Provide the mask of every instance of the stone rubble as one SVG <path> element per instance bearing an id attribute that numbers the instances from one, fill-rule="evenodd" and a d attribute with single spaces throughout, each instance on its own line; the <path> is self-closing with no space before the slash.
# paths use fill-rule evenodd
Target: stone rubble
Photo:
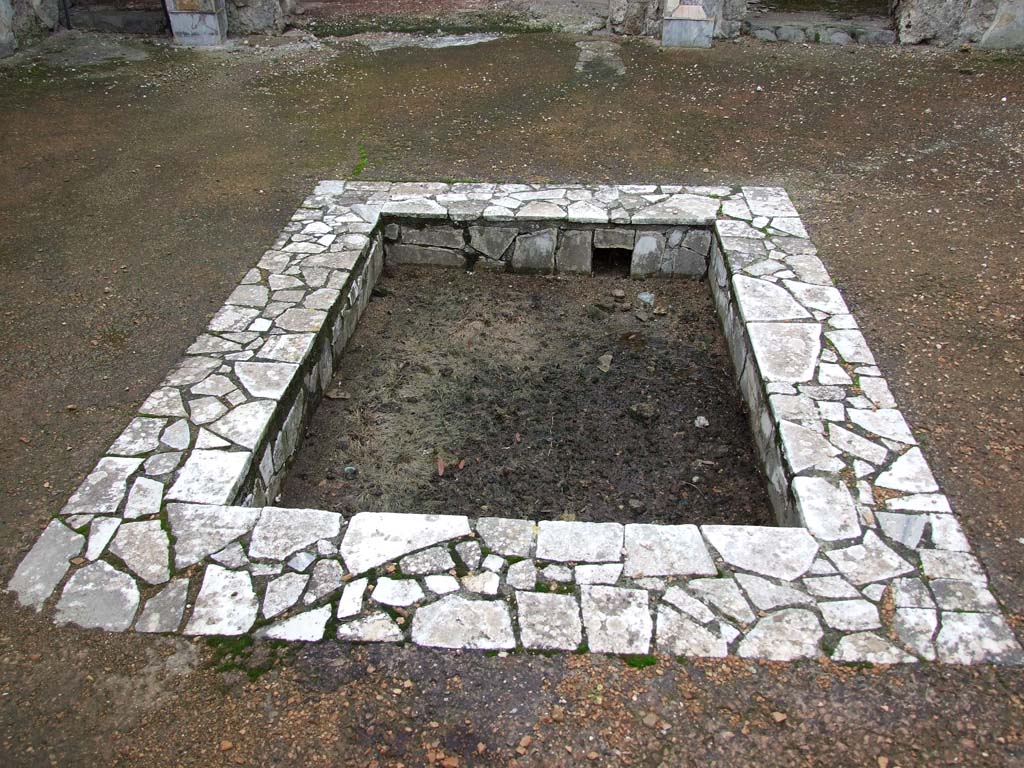
<path id="1" fill-rule="evenodd" d="M 784 190 L 773 188 L 332 182 L 321 183 L 96 465 L 19 565 L 7 586 L 24 606 L 52 609 L 56 620 L 111 631 L 260 636 L 291 641 L 318 641 L 328 634 L 350 642 L 406 642 L 440 648 L 601 652 L 794 660 L 828 655 L 837 662 L 888 664 L 937 659 L 947 663 L 1024 663 L 1024 654 L 863 337 Z M 272 507 L 304 431 L 387 259 L 517 271 L 589 273 L 594 248 L 629 249 L 634 276 L 706 275 L 750 416 L 751 429 L 780 527 L 594 523 L 362 512 L 352 514 Z"/>

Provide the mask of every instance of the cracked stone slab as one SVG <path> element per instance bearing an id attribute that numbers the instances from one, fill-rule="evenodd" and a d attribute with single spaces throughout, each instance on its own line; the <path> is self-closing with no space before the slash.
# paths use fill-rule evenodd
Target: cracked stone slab
<path id="1" fill-rule="evenodd" d="M 838 643 L 832 655 L 834 661 L 854 663 L 866 663 L 882 665 L 887 665 L 903 663 L 912 663 L 918 661 L 915 657 L 903 651 L 877 635 L 869 632 L 863 632 L 844 636 Z"/>
<path id="2" fill-rule="evenodd" d="M 853 538 L 859 536 L 861 532 L 857 511 L 852 497 L 845 483 L 822 477 L 796 477 L 792 482 L 792 488 L 796 501 L 797 510 L 809 531 L 818 538 L 827 541 L 835 541 Z"/>
<path id="3" fill-rule="evenodd" d="M 914 447 L 895 460 L 886 471 L 882 472 L 875 481 L 876 485 L 886 488 L 911 493 L 931 493 L 940 490 L 924 458 L 920 448 Z"/>
<path id="4" fill-rule="evenodd" d="M 196 635 L 238 635 L 246 633 L 252 626 L 257 616 L 258 603 L 249 574 L 243 571 L 233 571 L 211 563 L 206 569 L 200 590 L 196 600 L 192 615 L 185 629 L 185 634 Z"/>
<path id="5" fill-rule="evenodd" d="M 429 647 L 495 650 L 515 648 L 515 641 L 508 605 L 502 600 L 473 600 L 454 593 L 418 609 L 414 615 L 412 627 L 412 639 L 415 644 Z"/>
<path id="6" fill-rule="evenodd" d="M 270 581 L 267 585 L 262 607 L 262 613 L 265 618 L 272 618 L 295 605 L 304 591 L 309 579 L 308 575 L 300 573 L 286 573 Z"/>
<path id="7" fill-rule="evenodd" d="M 1008 624 L 1001 615 L 981 613 L 962 613 L 942 612 L 941 627 L 935 641 L 936 652 L 940 661 L 957 664 L 996 663 L 1019 665 L 1024 664 L 1024 652 Z"/>
<path id="8" fill-rule="evenodd" d="M 72 495 L 60 513 L 63 517 L 78 514 L 111 515 L 116 512 L 126 492 L 126 482 L 142 463 L 142 459 L 105 457 L 97 463 L 95 468 Z"/>
<path id="9" fill-rule="evenodd" d="M 702 533 L 726 562 L 735 567 L 758 574 L 790 581 L 804 575 L 811 567 L 819 548 L 818 544 L 805 528 L 774 528 L 755 526 L 706 525 L 701 527 Z"/>
<path id="10" fill-rule="evenodd" d="M 102 561 L 96 561 L 76 571 L 66 584 L 56 608 L 55 620 L 59 623 L 73 623 L 84 628 L 96 628 L 111 631 L 123 631 L 131 627 L 140 599 L 138 587 L 131 577 Z"/>
<path id="11" fill-rule="evenodd" d="M 579 607 L 574 596 L 561 594 L 518 591 L 516 595 L 517 609 L 522 643 L 525 648 L 548 650 L 576 650 L 582 641 L 582 626 Z"/>
<path id="12" fill-rule="evenodd" d="M 360 512 L 356 514 L 349 523 L 340 547 L 339 551 L 349 571 L 356 575 L 412 552 L 454 539 L 471 535 L 468 518 L 463 516 Z"/>
<path id="13" fill-rule="evenodd" d="M 200 561 L 205 557 L 221 550 L 231 542 L 249 533 L 260 516 L 260 508 L 182 504 L 168 504 L 167 514 L 171 532 L 175 539 L 175 567 L 180 570 Z"/>
<path id="14" fill-rule="evenodd" d="M 698 623 L 674 610 L 661 605 L 657 615 L 657 646 L 660 651 L 674 656 L 722 658 L 728 655 L 728 646 L 726 641 Z"/>
<path id="15" fill-rule="evenodd" d="M 653 626 L 649 606 L 649 598 L 646 590 L 590 585 L 581 587 L 583 620 L 586 628 L 589 649 L 594 652 L 618 654 L 645 654 L 649 652 Z"/>
<path id="16" fill-rule="evenodd" d="M 828 551 L 826 555 L 840 572 L 854 584 L 859 586 L 873 582 L 885 580 L 911 572 L 915 569 L 883 542 L 874 532 L 869 530 L 865 535 L 861 543 L 846 548 Z"/>
<path id="17" fill-rule="evenodd" d="M 283 560 L 293 553 L 315 544 L 318 540 L 334 538 L 341 533 L 342 516 L 337 513 L 318 510 L 269 507 L 265 507 L 261 512 L 253 531 L 248 550 L 249 557 L 254 559 Z"/>
<path id="18" fill-rule="evenodd" d="M 706 579 L 696 579 L 689 582 L 687 586 L 695 595 L 715 607 L 728 618 L 744 625 L 753 623 L 756 618 L 748 602 L 734 580 L 725 578 L 708 578 Z"/>
<path id="19" fill-rule="evenodd" d="M 86 539 L 57 520 L 51 520 L 29 552 L 18 566 L 6 589 L 16 593 L 20 604 L 24 606 L 31 606 L 39 610 L 68 571 L 71 558 L 81 555 Z"/>

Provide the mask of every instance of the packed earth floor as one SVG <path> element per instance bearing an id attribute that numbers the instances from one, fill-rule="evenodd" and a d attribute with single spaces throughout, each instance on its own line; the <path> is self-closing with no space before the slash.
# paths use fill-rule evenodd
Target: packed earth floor
<path id="1" fill-rule="evenodd" d="M 1024 610 L 1024 476 L 1021 283 L 1024 61 L 1019 54 L 722 43 L 710 51 L 661 52 L 644 44 L 624 44 L 618 52 L 624 74 L 578 72 L 576 37 L 538 34 L 507 37 L 480 47 L 371 51 L 336 40 L 200 53 L 105 37 L 65 35 L 0 67 L 0 112 L 6 139 L 0 147 L 2 411 L 0 418 L 0 581 L 5 583 L 40 531 L 281 228 L 309 189 L 322 178 L 634 181 L 772 184 L 787 188 L 866 335 L 964 526 L 1018 635 Z M 1017 765 L 1024 759 L 1024 678 L 1019 668 L 919 666 L 842 669 L 817 661 L 788 664 L 583 656 L 492 655 L 400 648 L 216 643 L 60 628 L 0 596 L 0 763 L 7 765 L 746 765 Z"/>
<path id="2" fill-rule="evenodd" d="M 633 281 L 626 278 L 538 277 L 404 265 L 383 280 L 346 350 L 340 370 L 306 433 L 305 445 L 287 478 L 280 502 L 285 507 L 326 509 L 351 514 L 362 510 L 569 520 L 668 523 L 774 524 L 729 360 L 706 282 L 694 280 Z M 650 306 L 636 299 L 649 292 Z"/>

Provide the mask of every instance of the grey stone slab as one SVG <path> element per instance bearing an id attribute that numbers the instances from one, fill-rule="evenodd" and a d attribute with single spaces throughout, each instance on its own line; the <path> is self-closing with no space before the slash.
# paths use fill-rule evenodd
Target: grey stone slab
<path id="1" fill-rule="evenodd" d="M 301 363 L 309 352 L 316 337 L 314 333 L 285 333 L 275 336 L 271 336 L 260 348 L 257 353 L 257 357 L 281 362 L 297 364 Z"/>
<path id="2" fill-rule="evenodd" d="M 443 595 L 458 591 L 460 587 L 459 581 L 453 576 L 445 574 L 436 574 L 425 577 L 424 581 L 425 585 L 428 590 L 438 595 Z"/>
<path id="3" fill-rule="evenodd" d="M 253 449 L 260 445 L 276 409 L 276 403 L 269 400 L 258 400 L 239 405 L 208 426 L 211 431 L 243 447 Z"/>
<path id="4" fill-rule="evenodd" d="M 376 612 L 339 626 L 336 631 L 336 637 L 340 640 L 355 642 L 401 642 L 405 639 L 402 630 L 388 614 L 383 612 Z"/>
<path id="5" fill-rule="evenodd" d="M 788 608 L 769 615 L 759 620 L 738 646 L 738 655 L 745 658 L 759 658 L 778 661 L 791 661 L 803 658 L 816 658 L 819 653 L 823 632 L 817 617 L 806 609 Z"/>
<path id="6" fill-rule="evenodd" d="M 532 233 L 519 235 L 515 242 L 511 260 L 513 271 L 524 273 L 549 273 L 554 270 L 557 229 L 545 229 Z"/>
<path id="7" fill-rule="evenodd" d="M 455 563 L 446 547 L 436 546 L 402 558 L 399 565 L 403 573 L 411 575 L 425 575 L 443 573 L 455 568 Z"/>
<path id="8" fill-rule="evenodd" d="M 119 518 L 109 517 L 97 517 L 91 523 L 89 530 L 89 537 L 85 553 L 85 558 L 90 561 L 98 559 L 103 553 L 122 522 Z"/>
<path id="9" fill-rule="evenodd" d="M 189 582 L 187 578 L 174 580 L 146 602 L 135 625 L 135 631 L 146 633 L 172 633 L 177 631 L 181 623 L 187 597 Z"/>
<path id="10" fill-rule="evenodd" d="M 452 249 L 461 249 L 464 244 L 462 230 L 449 226 L 428 226 L 424 228 L 402 227 L 401 242 L 415 245 L 434 246 Z"/>
<path id="11" fill-rule="evenodd" d="M 564 562 L 619 562 L 622 558 L 624 530 L 623 526 L 617 523 L 597 523 L 554 521 L 541 521 L 538 526 L 537 559 Z"/>
<path id="12" fill-rule="evenodd" d="M 537 579 L 537 571 L 533 560 L 524 560 L 519 562 L 511 564 L 506 575 L 506 583 L 511 588 L 523 590 L 532 590 L 535 586 Z"/>
<path id="13" fill-rule="evenodd" d="M 233 501 L 249 467 L 251 460 L 251 453 L 220 450 L 193 450 L 180 471 L 176 480 L 165 496 L 170 500 L 219 505 Z"/>
<path id="14" fill-rule="evenodd" d="M 632 578 L 640 578 L 650 576 L 700 576 L 715 575 L 717 571 L 696 525 L 660 525 L 630 524 L 625 527 L 624 545 L 625 551 L 625 576 Z"/>
<path id="15" fill-rule="evenodd" d="M 719 658 L 728 655 L 727 642 L 701 625 L 665 606 L 660 606 L 657 615 L 657 646 L 660 651 L 674 656 Z"/>
<path id="16" fill-rule="evenodd" d="M 798 514 L 806 527 L 818 539 L 828 541 L 836 541 L 858 537 L 861 532 L 858 515 L 851 495 L 846 485 L 842 480 L 820 477 L 798 477 L 793 479 L 792 486 Z"/>
<path id="17" fill-rule="evenodd" d="M 819 548 L 813 537 L 804 528 L 774 528 L 755 526 L 716 525 L 701 526 L 702 533 L 727 563 L 737 568 L 762 575 L 791 581 L 805 574 L 811 566 Z"/>
<path id="18" fill-rule="evenodd" d="M 275 318 L 275 325 L 285 331 L 298 332 L 318 332 L 326 320 L 327 313 L 321 310 L 302 308 L 292 308 L 286 310 Z"/>
<path id="19" fill-rule="evenodd" d="M 580 610 L 575 597 L 571 595 L 517 591 L 516 596 L 521 641 L 525 648 L 548 650 L 576 650 L 582 641 L 582 625 L 580 617 Z"/>
<path id="20" fill-rule="evenodd" d="M 735 578 L 755 606 L 762 611 L 772 610 L 780 607 L 798 605 L 813 605 L 815 601 L 808 595 L 796 587 L 796 582 L 791 585 L 779 585 L 761 577 L 743 573 L 738 573 Z"/>
<path id="21" fill-rule="evenodd" d="M 185 634 L 196 635 L 238 635 L 246 633 L 252 626 L 257 616 L 258 602 L 252 586 L 250 575 L 244 571 L 232 571 L 211 563 L 206 569 L 191 617 L 185 628 Z"/>
<path id="22" fill-rule="evenodd" d="M 109 449 L 110 455 L 127 456 L 136 456 L 149 453 L 156 450 L 159 446 L 159 436 L 167 419 L 138 417 L 132 420 L 128 426 L 114 442 Z"/>
<path id="23" fill-rule="evenodd" d="M 784 289 L 768 281 L 737 274 L 733 279 L 734 294 L 745 322 L 760 321 L 778 321 L 811 318 L 811 314 L 793 298 L 791 294 Z"/>
<path id="24" fill-rule="evenodd" d="M 44 601 L 48 598 L 70 568 L 70 559 L 81 554 L 85 543 L 85 538 L 57 520 L 51 520 L 31 549 L 18 566 L 6 589 L 16 593 L 20 604 L 40 609 Z"/>
<path id="25" fill-rule="evenodd" d="M 467 592 L 479 594 L 494 595 L 498 593 L 501 581 L 500 574 L 489 571 L 467 575 L 462 577 L 461 582 L 463 589 Z"/>
<path id="26" fill-rule="evenodd" d="M 971 554 L 964 552 L 933 550 L 919 550 L 924 575 L 931 579 L 951 579 L 968 582 L 981 586 L 987 585 L 987 579 L 979 561 Z"/>
<path id="27" fill-rule="evenodd" d="M 998 614 L 942 612 L 941 617 L 941 627 L 935 641 L 936 652 L 939 660 L 946 663 L 961 664 L 994 663 L 1019 665 L 1024 663 L 1024 651 L 1004 618 Z"/>
<path id="28" fill-rule="evenodd" d="M 140 413 L 152 416 L 183 417 L 187 416 L 179 389 L 172 387 L 163 387 L 153 392 L 144 402 L 140 409 Z"/>
<path id="29" fill-rule="evenodd" d="M 466 568 L 472 571 L 478 568 L 482 559 L 482 549 L 478 541 L 466 541 L 460 543 L 455 546 L 456 552 L 460 560 Z"/>
<path id="30" fill-rule="evenodd" d="M 418 608 L 414 616 L 412 627 L 412 639 L 415 644 L 430 647 L 494 650 L 515 648 L 515 641 L 509 612 L 505 601 L 487 600 L 473 600 L 454 593 L 431 604 Z"/>
<path id="31" fill-rule="evenodd" d="M 860 593 L 840 576 L 822 576 L 802 579 L 804 586 L 810 594 L 819 597 L 837 599 L 847 599 L 859 597 Z"/>
<path id="32" fill-rule="evenodd" d="M 751 623 L 755 620 L 755 616 L 749 604 L 734 579 L 720 578 L 693 579 L 686 585 L 696 596 L 709 603 L 720 611 L 723 615 L 744 625 Z"/>
<path id="33" fill-rule="evenodd" d="M 221 365 L 221 359 L 209 357 L 191 357 L 183 360 L 174 371 L 165 378 L 164 383 L 167 387 L 181 387 L 196 384 L 204 379 Z"/>
<path id="34" fill-rule="evenodd" d="M 351 573 L 358 574 L 409 553 L 470 534 L 468 518 L 461 516 L 363 512 L 355 515 L 349 523 L 339 551 Z"/>
<path id="35" fill-rule="evenodd" d="M 841 573 L 854 584 L 859 586 L 878 581 L 882 581 L 911 572 L 915 569 L 895 552 L 883 543 L 875 533 L 869 530 L 865 533 L 862 543 L 845 548 L 828 551 L 826 555 Z"/>
<path id="36" fill-rule="evenodd" d="M 657 274 L 660 270 L 666 247 L 665 236 L 660 232 L 638 232 L 636 238 L 631 261 L 630 274 L 632 278 L 637 279 Z"/>
<path id="37" fill-rule="evenodd" d="M 927 515 L 917 514 L 903 514 L 878 511 L 875 514 L 884 536 L 905 546 L 912 549 L 917 548 L 922 538 L 928 519 Z"/>
<path id="38" fill-rule="evenodd" d="M 276 400 L 281 398 L 298 370 L 298 365 L 288 363 L 266 362 L 240 362 L 235 364 L 235 372 L 246 391 L 254 397 Z"/>
<path id="39" fill-rule="evenodd" d="M 169 563 L 169 539 L 159 519 L 140 522 L 129 522 L 120 526 L 110 546 L 110 552 L 122 559 L 131 571 L 150 584 L 158 584 L 167 581 L 170 576 Z"/>
<path id="40" fill-rule="evenodd" d="M 784 280 L 783 283 L 802 306 L 812 310 L 819 310 L 831 315 L 838 314 L 845 314 L 849 311 L 839 291 L 832 286 L 811 284 L 793 280 Z"/>
<path id="41" fill-rule="evenodd" d="M 949 579 L 933 579 L 930 585 L 935 596 L 935 600 L 941 610 L 956 611 L 994 613 L 999 613 L 999 605 L 990 591 L 983 586 L 974 583 Z"/>
<path id="42" fill-rule="evenodd" d="M 321 539 L 328 539 L 338 536 L 341 531 L 342 516 L 337 513 L 318 510 L 270 507 L 266 507 L 262 511 L 254 528 L 248 551 L 249 556 L 254 559 L 283 560 L 293 553 L 311 546 Z"/>
<path id="43" fill-rule="evenodd" d="M 837 448 L 846 453 L 863 459 L 875 465 L 879 465 L 884 462 L 888 454 L 888 449 L 837 425 L 831 423 L 828 428 L 829 439 Z"/>
<path id="44" fill-rule="evenodd" d="M 126 492 L 126 481 L 141 465 L 142 459 L 104 457 L 97 464 L 95 468 L 72 495 L 61 511 L 61 515 L 68 516 L 77 514 L 110 515 L 115 514 Z"/>
<path id="45" fill-rule="evenodd" d="M 208 555 L 221 550 L 231 542 L 249 533 L 259 517 L 261 510 L 257 508 L 188 504 L 169 504 L 167 510 L 168 521 L 175 540 L 175 568 L 180 570 L 201 560 Z"/>
<path id="46" fill-rule="evenodd" d="M 898 648 L 874 633 L 868 632 L 855 633 L 841 638 L 832 655 L 833 661 L 848 663 L 867 663 L 879 665 L 886 665 L 917 662 L 916 658 Z"/>
<path id="47" fill-rule="evenodd" d="M 361 612 L 364 597 L 369 583 L 367 578 L 360 578 L 346 584 L 338 603 L 336 615 L 340 619 L 356 615 Z"/>
<path id="48" fill-rule="evenodd" d="M 941 494 L 916 494 L 886 500 L 886 505 L 889 509 L 927 512 L 950 513 L 951 509 L 947 497 Z"/>
<path id="49" fill-rule="evenodd" d="M 877 608 L 873 603 L 866 600 L 853 600 L 825 601 L 819 602 L 818 606 L 827 625 L 833 629 L 844 631 L 864 631 L 879 628 L 881 623 Z"/>
<path id="50" fill-rule="evenodd" d="M 310 604 L 337 591 L 342 588 L 345 572 L 344 568 L 338 560 L 325 558 L 316 561 L 311 572 L 311 578 L 303 599 L 306 604 Z M 300 553 L 297 557 L 305 553 Z"/>
<path id="51" fill-rule="evenodd" d="M 716 616 L 706 605 L 688 594 L 681 587 L 673 586 L 667 589 L 662 597 L 663 602 L 667 603 L 702 624 L 707 624 L 715 620 Z"/>
<path id="52" fill-rule="evenodd" d="M 583 619 L 587 634 L 588 647 L 592 652 L 622 654 L 645 654 L 649 652 L 653 626 L 648 601 L 648 593 L 644 590 L 619 588 L 608 586 L 587 585 L 581 587 Z"/>
<path id="53" fill-rule="evenodd" d="M 858 364 L 875 365 L 874 357 L 867 345 L 861 332 L 853 329 L 827 331 L 825 337 L 835 346 L 836 350 L 846 363 Z"/>
<path id="54" fill-rule="evenodd" d="M 165 429 L 160 437 L 159 442 L 171 449 L 181 451 L 186 450 L 191 442 L 191 432 L 188 420 L 182 419 L 174 422 Z M 225 412 L 226 408 L 217 398 L 205 397 L 197 400 L 190 401 L 189 406 L 192 421 L 196 424 L 204 424 Z"/>
<path id="55" fill-rule="evenodd" d="M 133 483 L 126 502 L 123 515 L 124 519 L 132 519 L 149 516 L 156 515 L 161 511 L 164 487 L 162 483 L 149 478 L 141 477 L 136 479 Z"/>
<path id="56" fill-rule="evenodd" d="M 767 381 L 795 383 L 813 381 L 820 350 L 820 325 L 816 323 L 787 323 L 753 322 L 746 325 L 755 357 L 763 378 Z"/>
<path id="57" fill-rule="evenodd" d="M 609 220 L 609 214 L 607 209 L 601 205 L 588 200 L 574 201 L 568 207 L 568 221 L 575 223 L 607 223 Z"/>
<path id="58" fill-rule="evenodd" d="M 599 584 L 612 585 L 617 583 L 622 574 L 623 568 L 622 563 L 610 563 L 606 564 L 593 564 L 577 565 L 575 569 L 575 581 L 579 584 Z"/>
<path id="59" fill-rule="evenodd" d="M 519 557 L 531 557 L 534 542 L 537 534 L 537 525 L 534 521 L 503 518 L 485 518 L 478 519 L 476 526 L 476 531 L 486 546 L 492 551 L 504 556 Z"/>
<path id="60" fill-rule="evenodd" d="M 390 606 L 403 607 L 411 605 L 424 598 L 424 593 L 418 582 L 413 579 L 397 579 L 386 577 L 379 577 L 371 596 L 375 602 Z"/>
<path id="61" fill-rule="evenodd" d="M 573 580 L 573 569 L 565 565 L 555 564 L 551 564 L 546 566 L 541 570 L 540 574 L 542 578 L 548 581 L 559 583 L 571 583 Z"/>
<path id="62" fill-rule="evenodd" d="M 326 625 L 331 616 L 331 607 L 327 605 L 287 618 L 270 625 L 259 632 L 259 636 L 277 640 L 311 642 L 321 640 L 324 636 Z"/>
<path id="63" fill-rule="evenodd" d="M 592 270 L 592 245 L 593 233 L 588 230 L 570 230 L 562 233 L 556 252 L 555 259 L 557 272 L 585 274 L 589 275 Z M 586 203 L 577 203 L 574 205 L 586 205 Z"/>
<path id="64" fill-rule="evenodd" d="M 509 248 L 520 231 L 515 228 L 511 228 L 492 226 L 475 226 L 469 227 L 470 241 L 470 247 L 491 259 L 500 260 Z"/>
<path id="65" fill-rule="evenodd" d="M 716 218 L 720 203 L 717 199 L 709 197 L 685 193 L 670 196 L 667 200 L 642 208 L 631 215 L 631 222 L 635 225 L 667 224 L 672 225 L 708 225 Z"/>
<path id="66" fill-rule="evenodd" d="M 840 453 L 839 449 L 827 441 L 817 430 L 787 421 L 781 421 L 777 427 L 782 441 L 783 452 L 792 474 L 798 474 L 810 469 L 816 469 L 825 472 L 838 472 L 845 468 L 845 464 L 836 458 Z"/>
<path id="67" fill-rule="evenodd" d="M 262 613 L 265 618 L 273 618 L 296 604 L 305 589 L 309 579 L 308 575 L 300 573 L 286 573 L 272 580 L 267 584 L 262 607 Z"/>
<path id="68" fill-rule="evenodd" d="M 940 490 L 919 448 L 915 447 L 910 449 L 891 464 L 886 471 L 879 474 L 875 482 L 877 486 L 910 493 L 931 493 Z"/>
<path id="69" fill-rule="evenodd" d="M 73 623 L 84 628 L 96 628 L 111 631 L 124 631 L 130 627 L 138 607 L 140 598 L 137 585 L 131 577 L 102 561 L 95 561 L 74 572 L 68 581 L 56 606 L 55 621 L 59 623 Z"/>
<path id="70" fill-rule="evenodd" d="M 799 215 L 789 198 L 785 190 L 781 188 L 765 187 L 745 187 L 741 189 L 750 210 L 754 216 L 777 217 L 798 217 Z"/>
<path id="71" fill-rule="evenodd" d="M 614 227 L 610 228 L 596 229 L 593 236 L 594 238 L 594 248 L 615 249 L 625 249 L 632 250 L 634 246 L 636 237 L 636 232 L 634 229 L 625 227 Z"/>
<path id="72" fill-rule="evenodd" d="M 400 243 L 392 243 L 387 246 L 387 257 L 389 262 L 397 264 L 414 264 L 461 268 L 465 266 L 466 261 L 462 251 L 455 251 L 447 249 L 428 246 L 411 245 Z"/>

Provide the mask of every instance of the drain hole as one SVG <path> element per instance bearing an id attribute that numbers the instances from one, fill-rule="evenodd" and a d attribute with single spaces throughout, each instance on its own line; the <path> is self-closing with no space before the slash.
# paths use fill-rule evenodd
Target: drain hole
<path id="1" fill-rule="evenodd" d="M 595 275 L 611 275 L 628 277 L 630 273 L 632 257 L 632 250 L 628 249 L 606 248 L 594 248 L 592 262 L 592 270 Z"/>

